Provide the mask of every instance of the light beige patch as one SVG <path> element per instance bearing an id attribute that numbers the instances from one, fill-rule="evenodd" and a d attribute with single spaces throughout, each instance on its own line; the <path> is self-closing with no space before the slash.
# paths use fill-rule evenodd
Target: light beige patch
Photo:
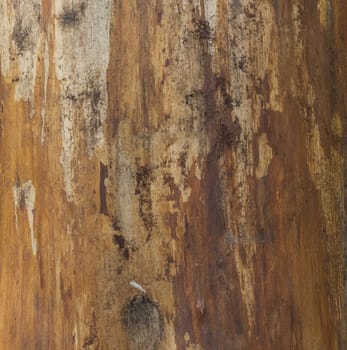
<path id="1" fill-rule="evenodd" d="M 15 86 L 15 97 L 16 101 L 23 100 L 30 102 L 32 108 L 31 117 L 34 112 L 33 106 L 34 104 L 34 89 L 36 74 L 36 66 L 40 43 L 41 33 L 41 26 L 40 22 L 41 16 L 41 0 L 16 0 L 11 2 L 5 1 L 1 1 L 0 9 L 2 16 L 0 23 L 0 34 L 1 38 L 0 45 L 1 69 L 2 75 L 11 78 Z M 15 76 L 10 76 L 13 71 Z"/>
<path id="2" fill-rule="evenodd" d="M 255 306 L 254 283 L 255 285 L 254 271 L 252 265 L 252 259 L 255 253 L 256 246 L 252 243 L 251 244 L 245 245 L 244 248 L 247 252 L 247 262 L 245 265 L 242 261 L 239 248 L 235 250 L 235 259 L 236 267 L 238 272 L 240 284 L 241 296 L 243 303 L 246 309 L 248 321 L 250 326 L 249 330 L 249 334 L 251 334 L 251 330 L 255 324 Z"/>
<path id="3" fill-rule="evenodd" d="M 320 21 L 321 24 L 324 29 L 326 29 L 328 21 L 328 17 L 327 16 L 330 4 L 329 4 L 328 0 L 319 0 L 317 5 L 319 13 Z"/>
<path id="4" fill-rule="evenodd" d="M 340 138 L 342 138 L 343 134 L 343 128 L 341 118 L 339 114 L 337 113 L 336 113 L 333 118 L 332 121 L 332 125 L 331 125 L 334 135 Z"/>
<path id="5" fill-rule="evenodd" d="M 190 338 L 190 336 L 188 332 L 185 332 L 184 337 L 184 338 L 186 345 L 186 350 L 203 350 L 203 349 L 200 344 L 195 344 L 191 343 Z"/>
<path id="6" fill-rule="evenodd" d="M 37 241 L 34 234 L 34 220 L 35 202 L 36 192 L 34 187 L 31 181 L 29 181 L 19 186 L 13 186 L 13 192 L 15 208 L 16 228 L 18 228 L 18 221 L 17 208 L 20 208 L 22 204 L 21 205 L 22 200 L 27 209 L 27 213 L 29 224 L 31 238 L 32 252 L 35 257 L 37 253 Z"/>
<path id="7" fill-rule="evenodd" d="M 258 180 L 263 177 L 267 175 L 268 175 L 268 168 L 273 156 L 272 149 L 269 145 L 267 136 L 264 132 L 260 137 L 258 141 L 259 157 L 257 168 L 256 167 L 255 173 Z"/>
<path id="8" fill-rule="evenodd" d="M 43 50 L 44 54 L 44 91 L 43 102 L 41 112 L 41 119 L 42 123 L 41 130 L 41 143 L 43 144 L 45 140 L 45 134 L 46 114 L 47 94 L 48 79 L 49 71 L 49 48 L 47 38 L 44 41 L 44 46 Z"/>
<path id="9" fill-rule="evenodd" d="M 90 158 L 105 142 L 104 135 L 104 124 L 107 113 L 107 102 L 106 75 L 108 66 L 110 45 L 109 40 L 111 0 L 89 1 L 76 1 L 56 0 L 55 5 L 55 14 L 56 18 L 54 62 L 57 77 L 61 84 L 62 89 L 61 98 L 62 147 L 61 162 L 64 174 L 65 190 L 69 201 L 74 200 L 74 171 L 72 164 L 75 149 L 74 134 L 74 128 L 78 127 L 78 119 L 81 114 L 84 118 L 87 138 L 87 152 Z"/>

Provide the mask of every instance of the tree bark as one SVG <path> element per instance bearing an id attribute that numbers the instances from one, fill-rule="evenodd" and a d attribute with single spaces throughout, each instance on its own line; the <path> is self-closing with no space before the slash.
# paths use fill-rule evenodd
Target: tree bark
<path id="1" fill-rule="evenodd" d="M 1 0 L 0 47 L 0 165 L 2 196 L 0 204 L 0 277 L 0 349 L 174 349 L 180 350 L 249 349 L 346 349 L 346 291 L 344 277 L 344 163 L 347 152 L 344 143 L 347 63 L 346 42 L 347 4 L 338 0 L 232 0 L 154 1 L 128 0 Z"/>

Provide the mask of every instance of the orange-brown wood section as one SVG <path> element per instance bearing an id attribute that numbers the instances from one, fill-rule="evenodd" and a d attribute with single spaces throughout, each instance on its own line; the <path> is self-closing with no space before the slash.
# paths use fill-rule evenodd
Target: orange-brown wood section
<path id="1" fill-rule="evenodd" d="M 0 350 L 30 349 L 169 350 L 346 350 L 346 293 L 344 277 L 344 175 L 344 131 L 346 123 L 347 29 L 347 6 L 343 0 L 73 0 L 3 0 L 0 4 L 0 193 Z"/>

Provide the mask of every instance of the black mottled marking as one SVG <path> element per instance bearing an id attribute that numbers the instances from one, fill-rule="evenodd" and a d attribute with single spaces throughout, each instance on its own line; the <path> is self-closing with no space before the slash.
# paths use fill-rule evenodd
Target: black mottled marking
<path id="1" fill-rule="evenodd" d="M 66 95 L 65 98 L 70 101 L 76 103 L 78 101 L 79 97 L 73 94 L 70 93 Z"/>
<path id="2" fill-rule="evenodd" d="M 121 231 L 121 225 L 119 219 L 117 217 L 113 217 L 111 218 L 112 226 L 113 230 L 117 231 Z"/>
<path id="3" fill-rule="evenodd" d="M 86 89 L 82 95 L 84 101 L 90 108 L 91 112 L 88 118 L 86 118 L 86 123 L 87 133 L 90 145 L 90 150 L 94 151 L 98 141 L 98 133 L 102 128 L 102 116 L 101 111 L 103 103 L 103 98 L 102 93 L 99 82 L 99 72 L 92 72 L 88 78 L 88 81 L 86 85 Z"/>
<path id="4" fill-rule="evenodd" d="M 20 0 L 13 1 L 13 6 L 15 13 L 15 22 L 12 34 L 12 40 L 14 41 L 18 51 L 18 54 L 23 54 L 23 52 L 33 50 L 34 47 L 38 38 L 34 37 L 33 38 L 32 29 L 29 24 L 25 24 L 23 20 L 25 15 L 23 5 L 21 5 Z M 38 4 L 31 4 L 34 14 L 32 19 L 35 20 L 35 18 L 40 26 L 41 20 L 41 6 Z"/>
<path id="5" fill-rule="evenodd" d="M 112 237 L 112 240 L 115 245 L 118 245 L 119 249 L 124 249 L 125 245 L 125 240 L 123 236 L 121 235 L 114 234 Z"/>
<path id="6" fill-rule="evenodd" d="M 193 89 L 190 93 L 185 95 L 185 103 L 191 107 L 193 107 L 194 100 L 202 96 L 202 92 L 201 90 Z"/>
<path id="7" fill-rule="evenodd" d="M 98 110 L 98 106 L 101 99 L 101 92 L 99 88 L 94 87 L 90 93 L 90 96 L 91 106 L 94 114 L 96 114 Z"/>
<path id="8" fill-rule="evenodd" d="M 126 247 L 123 251 L 123 255 L 124 259 L 128 260 L 130 256 L 129 255 L 129 249 L 127 248 Z"/>
<path id="9" fill-rule="evenodd" d="M 181 168 L 181 171 L 183 175 L 186 175 L 187 170 L 186 165 L 188 157 L 188 146 L 185 146 L 181 152 L 180 152 L 179 156 L 178 163 Z"/>
<path id="10" fill-rule="evenodd" d="M 135 194 L 140 194 L 143 189 L 149 187 L 152 180 L 153 180 L 152 173 L 151 169 L 149 167 L 145 166 L 141 166 L 137 169 L 136 176 L 136 187 Z"/>
<path id="11" fill-rule="evenodd" d="M 217 138 L 214 150 L 215 150 L 216 154 L 219 159 L 223 154 L 225 150 L 230 148 L 240 142 L 240 138 L 241 133 L 242 129 L 237 118 L 232 124 L 230 128 L 225 124 L 224 123 L 220 123 L 217 127 Z"/>
<path id="12" fill-rule="evenodd" d="M 155 217 L 152 212 L 152 204 L 150 188 L 152 182 L 154 181 L 154 177 L 151 169 L 147 166 L 141 166 L 137 168 L 136 177 L 136 184 L 135 195 L 139 195 L 139 213 L 145 227 L 147 231 L 151 232 L 156 225 L 156 221 Z M 150 235 L 146 238 L 149 239 Z"/>
<path id="13" fill-rule="evenodd" d="M 198 18 L 194 17 L 196 18 L 193 18 L 193 23 L 195 30 L 195 34 L 199 40 L 208 41 L 212 40 L 213 38 L 212 30 L 208 21 L 201 18 L 200 17 Z"/>
<path id="14" fill-rule="evenodd" d="M 29 49 L 31 45 L 30 40 L 30 28 L 26 27 L 22 25 L 22 21 L 21 19 L 17 19 L 14 26 L 12 35 L 12 39 L 13 39 L 17 47 L 19 53 L 21 54 L 25 51 Z"/>
<path id="15" fill-rule="evenodd" d="M 65 27 L 74 27 L 80 24 L 84 16 L 85 16 L 86 5 L 84 2 L 80 4 L 79 8 L 69 8 L 65 7 L 62 14 L 58 17 L 59 22 Z"/>
<path id="16" fill-rule="evenodd" d="M 218 91 L 219 91 L 221 95 L 223 100 L 223 104 L 225 108 L 225 109 L 230 110 L 234 108 L 234 107 L 238 105 L 237 101 L 236 101 L 232 98 L 228 92 L 228 88 L 230 84 L 226 78 L 222 75 L 216 75 L 216 87 Z"/>
<path id="17" fill-rule="evenodd" d="M 99 185 L 100 201 L 100 213 L 106 215 L 108 215 L 107 205 L 107 201 L 106 197 L 107 193 L 105 183 L 105 179 L 107 179 L 108 175 L 108 170 L 107 166 L 100 162 L 100 181 Z"/>
<path id="18" fill-rule="evenodd" d="M 135 350 L 145 349 L 148 350 L 157 350 L 164 335 L 163 320 L 160 310 L 159 305 L 152 300 L 146 295 L 137 295 L 124 305 L 122 312 L 122 323 L 128 335 L 130 345 L 130 349 Z"/>
<path id="19" fill-rule="evenodd" d="M 244 7 L 244 13 L 247 18 L 251 19 L 255 19 L 257 16 L 256 12 L 257 8 L 257 6 L 253 3 L 251 3 L 247 5 L 249 6 Z"/>
<path id="20" fill-rule="evenodd" d="M 232 61 L 233 67 L 235 70 L 239 70 L 243 72 L 243 73 L 247 73 L 247 67 L 248 69 L 247 62 L 247 56 L 243 54 L 239 57 L 235 52 L 233 52 L 232 57 Z"/>
<path id="21" fill-rule="evenodd" d="M 112 237 L 112 240 L 114 244 L 118 246 L 119 250 L 122 254 L 125 259 L 128 260 L 129 258 L 129 250 L 126 246 L 126 242 L 125 238 L 121 235 L 114 234 Z"/>
<path id="22" fill-rule="evenodd" d="M 67 26 L 73 26 L 79 23 L 80 21 L 80 17 L 79 13 L 75 10 L 74 9 L 68 10 L 65 9 L 63 14 L 60 16 L 59 17 L 60 22 L 64 25 Z"/>

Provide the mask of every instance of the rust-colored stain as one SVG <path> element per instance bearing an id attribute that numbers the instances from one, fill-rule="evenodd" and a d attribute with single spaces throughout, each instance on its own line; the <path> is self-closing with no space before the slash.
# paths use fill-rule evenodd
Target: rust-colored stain
<path id="1" fill-rule="evenodd" d="M 177 1 L 105 0 L 18 0 L 1 2 L 0 9 L 4 19 L 0 24 L 0 183 L 3 190 L 0 206 L 1 258 L 0 349 L 112 349 L 137 350 L 346 349 L 347 308 L 344 212 L 347 144 L 346 140 L 347 62 L 346 53 L 347 5 L 339 0 L 302 1 L 208 0 Z"/>

